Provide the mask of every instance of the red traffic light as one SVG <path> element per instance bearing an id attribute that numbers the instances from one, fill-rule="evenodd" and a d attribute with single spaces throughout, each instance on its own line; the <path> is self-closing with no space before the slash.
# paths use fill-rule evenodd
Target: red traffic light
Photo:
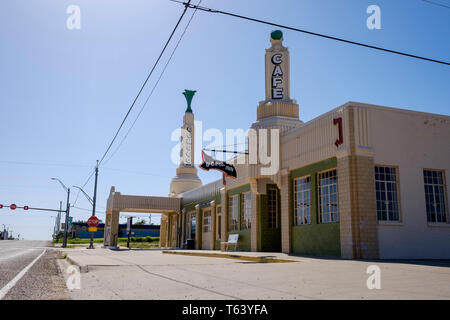
<path id="1" fill-rule="evenodd" d="M 4 208 L 3 207 L 2 203 L 1 205 L 0 203 L 0 209 Z"/>
<path id="2" fill-rule="evenodd" d="M 11 210 L 15 210 L 17 208 L 16 204 L 11 204 L 10 207 Z"/>
<path id="3" fill-rule="evenodd" d="M 23 208 L 24 210 L 28 210 L 29 208 L 29 206 L 24 206 Z"/>

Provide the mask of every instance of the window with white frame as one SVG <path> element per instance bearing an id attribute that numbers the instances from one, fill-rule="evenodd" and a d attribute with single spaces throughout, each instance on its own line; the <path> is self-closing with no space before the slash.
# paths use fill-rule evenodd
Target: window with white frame
<path id="1" fill-rule="evenodd" d="M 298 178 L 294 180 L 294 225 L 311 224 L 311 176 L 304 177 Z"/>
<path id="2" fill-rule="evenodd" d="M 206 210 L 204 211 L 203 212 L 203 232 L 211 232 L 211 210 Z"/>
<path id="3" fill-rule="evenodd" d="M 317 174 L 318 182 L 319 206 L 319 214 L 321 223 L 326 223 L 335 222 L 339 221 L 338 208 L 337 178 L 337 173 L 336 169 L 325 171 Z"/>
<path id="4" fill-rule="evenodd" d="M 443 223 L 447 223 L 447 212 L 446 189 L 444 172 L 440 170 L 423 169 L 424 180 L 425 196 L 426 204 L 427 220 L 428 222 Z"/>
<path id="5" fill-rule="evenodd" d="M 400 221 L 399 212 L 398 185 L 397 169 L 395 167 L 381 166 L 375 166 L 375 177 L 376 197 L 377 213 L 378 221 Z"/>
<path id="6" fill-rule="evenodd" d="M 251 193 L 249 192 L 245 192 L 247 193 L 243 193 L 242 210 L 243 214 L 242 215 L 242 221 L 241 223 L 242 229 L 250 229 L 251 227 Z"/>
<path id="7" fill-rule="evenodd" d="M 234 231 L 238 230 L 239 212 L 239 195 L 235 195 L 230 197 L 229 198 L 229 231 Z"/>

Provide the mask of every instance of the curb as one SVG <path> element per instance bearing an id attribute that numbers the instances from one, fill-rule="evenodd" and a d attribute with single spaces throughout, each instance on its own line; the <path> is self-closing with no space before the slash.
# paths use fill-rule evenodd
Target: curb
<path id="1" fill-rule="evenodd" d="M 88 265 L 81 265 L 73 259 L 68 255 L 67 255 L 66 259 L 70 264 L 78 266 L 80 269 L 80 273 L 86 273 L 90 270 L 88 270 Z"/>
<path id="2" fill-rule="evenodd" d="M 296 262 L 300 261 L 292 260 L 282 259 L 266 257 L 260 257 L 248 256 L 236 254 L 227 254 L 215 253 L 189 252 L 175 251 L 171 251 L 163 250 L 162 253 L 167 254 L 173 254 L 193 256 L 198 256 L 218 258 L 222 258 L 233 259 L 263 263 L 281 263 Z"/>

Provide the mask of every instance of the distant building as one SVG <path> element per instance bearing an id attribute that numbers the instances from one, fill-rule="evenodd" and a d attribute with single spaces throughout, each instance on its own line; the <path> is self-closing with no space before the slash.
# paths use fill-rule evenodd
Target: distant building
<path id="1" fill-rule="evenodd" d="M 144 237 L 148 236 L 153 237 L 160 237 L 160 225 L 132 225 L 132 237 Z M 77 238 L 84 239 L 90 238 L 90 233 L 88 230 L 88 223 L 73 222 L 72 225 L 72 229 L 71 234 L 73 238 Z M 97 232 L 94 232 L 94 238 L 104 238 L 104 223 L 98 225 Z M 127 227 L 126 224 L 119 224 L 119 238 L 123 238 L 127 237 L 126 231 Z"/>

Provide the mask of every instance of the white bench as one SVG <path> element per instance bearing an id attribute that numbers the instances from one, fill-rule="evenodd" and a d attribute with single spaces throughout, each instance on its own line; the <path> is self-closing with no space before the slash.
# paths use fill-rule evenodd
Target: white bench
<path id="1" fill-rule="evenodd" d="M 221 245 L 225 245 L 224 246 L 225 251 L 228 251 L 228 246 L 234 244 L 235 247 L 234 248 L 236 251 L 238 239 L 239 238 L 239 234 L 229 234 L 228 241 L 226 242 L 221 242 Z"/>

